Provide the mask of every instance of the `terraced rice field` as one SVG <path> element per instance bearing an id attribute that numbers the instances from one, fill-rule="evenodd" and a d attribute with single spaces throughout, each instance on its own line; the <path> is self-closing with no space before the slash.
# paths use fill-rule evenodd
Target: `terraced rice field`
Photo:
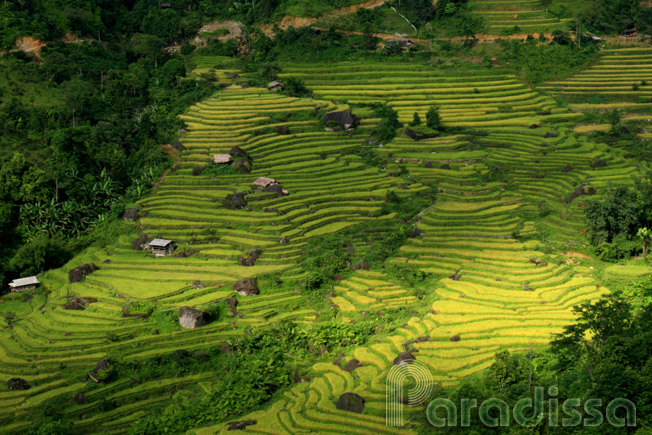
<path id="1" fill-rule="evenodd" d="M 308 239 L 375 218 L 389 189 L 407 198 L 436 185 L 439 191 L 437 202 L 419 215 L 416 224 L 423 236 L 409 240 L 384 266 L 412 265 L 436 278 L 425 298 L 381 269 L 356 271 L 334 286 L 330 299 L 343 323 L 413 305 L 428 314 L 412 317 L 395 332 L 347 353 L 339 365 L 321 361 L 312 367 L 310 380 L 291 387 L 266 408 L 237 418 L 259 420 L 245 431 L 270 434 L 311 433 L 409 433 L 408 429 L 385 426 L 385 378 L 397 354 L 412 348 L 418 360 L 430 366 L 434 382 L 449 387 L 492 364 L 495 352 L 543 345 L 571 319 L 571 306 L 606 292 L 587 267 L 570 266 L 562 253 L 583 242 L 582 197 L 569 201 L 569 195 L 581 184 L 601 191 L 609 184 L 629 183 L 640 171 L 617 150 L 592 142 L 566 126 L 576 115 L 556 105 L 553 99 L 526 88 L 510 75 L 486 72 L 455 79 L 426 66 L 379 64 L 374 69 L 353 63 L 326 66 L 289 65 L 283 74 L 301 77 L 315 93 L 316 99 L 299 99 L 273 94 L 264 89 L 231 86 L 191 108 L 183 118 L 188 126 L 181 143 L 186 147 L 175 170 L 140 204 L 146 214 L 137 224 L 138 231 L 192 245 L 199 255 L 187 258 L 154 258 L 130 248 L 135 233 L 123 236 L 115 245 L 90 249 L 60 270 L 50 271 L 39 278 L 51 294 L 16 303 L 17 323 L 0 331 L 0 382 L 20 375 L 34 385 L 27 391 L 0 392 L 0 423 L 8 432 L 28 427 L 27 411 L 50 397 L 67 400 L 86 383 L 61 375 L 71 368 L 92 368 L 99 359 L 114 353 L 128 360 L 160 355 L 179 349 L 194 350 L 241 336 L 249 328 L 263 328 L 285 318 L 303 325 L 320 321 L 310 299 L 298 291 L 263 287 L 258 297 L 238 297 L 240 317 L 226 317 L 194 331 L 173 327 L 178 306 L 204 306 L 233 296 L 232 283 L 241 278 L 278 272 L 286 279 L 301 279 L 305 273 L 297 266 Z M 357 102 L 386 102 L 397 109 L 403 122 L 437 104 L 447 125 L 474 128 L 453 135 L 416 142 L 402 135 L 374 152 L 394 162 L 385 170 L 367 166 L 361 158 L 346 152 L 364 145 L 377 120 L 365 118 L 355 135 L 332 133 L 316 128 L 322 113 Z M 191 383 L 210 382 L 213 372 L 135 384 L 128 379 L 117 380 L 88 394 L 90 404 L 69 406 L 66 411 L 79 432 L 123 433 L 152 407 L 169 399 L 167 392 Z M 206 165 L 213 153 L 226 153 L 235 145 L 247 151 L 254 162 L 252 174 L 191 176 L 192 167 Z M 336 410 L 335 403 L 343 392 L 356 392 L 366 399 L 363 416 Z M 157 304 L 157 320 L 121 317 L 125 304 L 144 301 Z M 290 194 L 282 197 L 254 191 L 252 182 L 262 175 L 276 178 Z M 101 266 L 82 283 L 67 283 L 68 270 L 88 261 Z M 245 210 L 226 210 L 220 203 L 229 193 L 251 191 Z M 62 306 L 70 295 L 98 298 L 86 311 L 65 311 Z M 252 249 L 262 249 L 262 255 L 253 267 L 238 266 L 238 257 Z M 227 432 L 223 423 L 190 432 L 208 434 Z M 351 373 L 341 368 L 353 357 L 363 364 Z M 121 405 L 109 412 L 96 411 L 108 399 Z M 280 135 L 272 129 L 278 125 L 288 126 L 291 134 Z M 402 166 L 409 172 L 408 180 L 394 175 Z M 593 169 L 590 163 L 601 159 L 606 166 Z M 294 121 L 289 114 L 309 114 Z M 210 58 L 201 67 L 212 68 Z M 407 415 L 421 409 L 405 409 Z"/>
<path id="2" fill-rule="evenodd" d="M 565 28 L 565 23 L 552 15 L 546 13 L 539 0 L 518 0 L 509 2 L 492 0 L 471 0 L 469 3 L 474 13 L 484 18 L 489 28 L 490 32 L 499 33 L 512 29 L 516 26 L 520 29 L 518 33 L 547 32 L 552 30 Z"/>
<path id="3" fill-rule="evenodd" d="M 652 97 L 652 48 L 635 48 L 626 48 L 606 49 L 602 51 L 603 55 L 589 68 L 565 80 L 551 81 L 539 87 L 554 95 L 558 95 L 574 99 L 579 103 L 591 96 L 598 96 L 607 99 L 610 104 L 608 108 L 617 108 L 620 102 L 647 103 L 647 99 Z M 596 110 L 601 108 L 599 104 L 594 104 Z M 587 109 L 587 106 L 580 106 L 581 109 Z M 632 89 L 636 85 L 639 89 Z M 627 104 L 622 106 L 627 109 Z M 644 85 L 643 82 L 650 82 Z"/>
<path id="4" fill-rule="evenodd" d="M 334 65 L 286 65 L 282 77 L 300 77 L 318 98 L 354 104 L 381 102 L 388 104 L 398 111 L 401 122 L 410 122 L 415 112 L 423 119 L 430 106 L 438 105 L 443 121 L 451 126 L 471 128 L 525 126 L 546 121 L 556 121 L 570 119 L 578 115 L 557 106 L 555 101 L 528 88 L 511 75 L 484 70 L 470 71 L 462 77 L 427 66 L 398 64 L 381 64 L 371 70 L 367 65 L 353 62 Z"/>

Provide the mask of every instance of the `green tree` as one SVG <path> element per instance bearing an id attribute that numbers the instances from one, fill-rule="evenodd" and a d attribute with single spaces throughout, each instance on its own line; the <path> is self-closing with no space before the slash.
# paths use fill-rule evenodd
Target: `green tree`
<path id="1" fill-rule="evenodd" d="M 439 113 L 439 109 L 438 106 L 431 106 L 426 115 L 426 123 L 429 128 L 435 130 L 442 130 L 442 124 L 441 117 Z"/>
<path id="2" fill-rule="evenodd" d="M 414 127 L 417 126 L 421 125 L 422 121 L 418 113 L 416 112 L 414 112 L 413 119 L 410 123 L 409 125 Z"/>

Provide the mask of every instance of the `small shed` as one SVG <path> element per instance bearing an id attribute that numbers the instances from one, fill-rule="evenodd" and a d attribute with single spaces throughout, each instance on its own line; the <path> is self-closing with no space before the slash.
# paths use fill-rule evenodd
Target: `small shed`
<path id="1" fill-rule="evenodd" d="M 152 252 L 156 257 L 165 256 L 171 254 L 174 250 L 174 243 L 170 240 L 156 238 L 150 242 L 147 246 Z"/>
<path id="2" fill-rule="evenodd" d="M 282 90 L 283 86 L 284 86 L 281 82 L 277 81 L 273 81 L 268 84 L 268 88 L 273 92 L 278 92 L 276 91 Z"/>
<path id="3" fill-rule="evenodd" d="M 13 280 L 9 285 L 12 292 L 22 292 L 26 290 L 32 290 L 36 288 L 40 283 L 36 276 L 30 276 L 32 277 L 27 277 Z"/>
<path id="4" fill-rule="evenodd" d="M 213 157 L 214 163 L 219 164 L 227 164 L 231 162 L 232 156 L 229 154 L 214 154 Z"/>
<path id="5" fill-rule="evenodd" d="M 255 180 L 253 184 L 258 188 L 263 189 L 273 185 L 277 185 L 280 183 L 276 180 L 271 178 L 265 177 L 261 177 L 256 180 Z"/>
<path id="6" fill-rule="evenodd" d="M 415 48 L 415 44 L 411 41 L 407 39 L 390 39 L 386 41 L 385 46 L 388 47 L 397 46 L 401 48 L 402 50 L 406 51 Z"/>

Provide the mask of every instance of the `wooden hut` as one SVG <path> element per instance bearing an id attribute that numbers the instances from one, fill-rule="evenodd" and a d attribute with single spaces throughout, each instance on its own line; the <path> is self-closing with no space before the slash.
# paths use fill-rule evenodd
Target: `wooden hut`
<path id="1" fill-rule="evenodd" d="M 156 257 L 165 256 L 171 254 L 174 250 L 174 243 L 170 240 L 162 239 L 158 239 L 158 238 L 151 241 L 147 246 Z"/>
<path id="2" fill-rule="evenodd" d="M 9 285 L 12 292 L 22 292 L 26 290 L 31 290 L 35 289 L 40 283 L 36 276 L 30 276 L 32 277 L 27 277 L 13 280 Z"/>

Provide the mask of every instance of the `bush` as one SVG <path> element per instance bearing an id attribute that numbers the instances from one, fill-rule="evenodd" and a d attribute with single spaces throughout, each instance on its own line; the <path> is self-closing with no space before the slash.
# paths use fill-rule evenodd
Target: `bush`
<path id="1" fill-rule="evenodd" d="M 426 116 L 427 122 L 426 120 L 426 124 L 430 129 L 437 130 L 441 130 L 442 128 L 441 118 L 439 112 L 439 108 L 436 106 L 432 106 L 428 111 Z"/>
<path id="2" fill-rule="evenodd" d="M 413 127 L 420 125 L 421 125 L 422 121 L 418 113 L 416 111 L 413 116 L 413 120 L 412 121 L 409 125 Z"/>

